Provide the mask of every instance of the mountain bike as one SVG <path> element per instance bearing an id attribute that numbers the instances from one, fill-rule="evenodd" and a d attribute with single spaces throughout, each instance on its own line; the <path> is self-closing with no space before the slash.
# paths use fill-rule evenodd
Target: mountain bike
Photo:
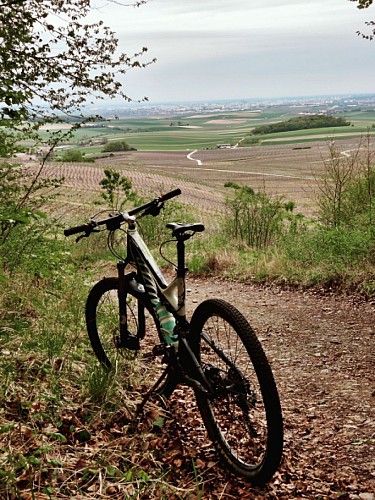
<path id="1" fill-rule="evenodd" d="M 137 412 L 142 412 L 145 405 L 152 396 L 169 398 L 178 384 L 184 384 L 193 388 L 198 407 L 208 434 L 222 462 L 233 472 L 256 484 L 266 483 L 280 466 L 283 444 L 283 426 L 280 402 L 272 371 L 259 341 L 245 317 L 232 305 L 221 299 L 208 299 L 199 304 L 188 321 L 186 311 L 186 289 L 185 242 L 205 229 L 202 223 L 168 223 L 167 227 L 171 232 L 171 238 L 161 245 L 160 254 L 165 243 L 174 242 L 177 247 L 177 261 L 174 265 L 176 276 L 168 283 L 138 230 L 138 221 L 145 216 L 158 216 L 165 202 L 181 194 L 181 189 L 176 189 L 136 208 L 114 214 L 102 220 L 91 219 L 88 223 L 64 230 L 66 236 L 80 234 L 76 241 L 102 230 L 108 231 L 108 247 L 118 259 L 116 277 L 104 278 L 94 285 L 88 296 L 86 307 L 86 320 L 88 335 L 97 359 L 108 370 L 119 370 L 120 363 L 124 360 L 124 385 L 130 376 L 128 388 L 133 391 L 136 383 L 141 398 Z M 123 231 L 126 243 L 126 257 L 121 257 L 115 247 L 114 234 Z"/>

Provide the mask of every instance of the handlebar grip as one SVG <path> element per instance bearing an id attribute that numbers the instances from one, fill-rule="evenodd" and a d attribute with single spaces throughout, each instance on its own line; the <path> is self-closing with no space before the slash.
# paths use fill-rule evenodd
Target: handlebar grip
<path id="1" fill-rule="evenodd" d="M 91 224 L 87 223 L 79 226 L 69 228 L 64 230 L 64 235 L 67 236 L 68 236 L 80 233 L 82 233 L 87 231 L 92 228 Z"/>
<path id="2" fill-rule="evenodd" d="M 177 188 L 179 189 L 176 189 L 163 195 L 159 198 L 159 201 L 166 201 L 181 194 L 181 189 Z"/>

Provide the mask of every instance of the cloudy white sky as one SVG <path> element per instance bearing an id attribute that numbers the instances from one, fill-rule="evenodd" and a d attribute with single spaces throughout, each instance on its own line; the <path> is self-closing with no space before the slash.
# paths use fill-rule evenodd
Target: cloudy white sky
<path id="1" fill-rule="evenodd" d="M 145 69 L 132 71 L 124 78 L 124 90 L 134 99 L 147 95 L 151 102 L 237 98 L 260 98 L 286 96 L 375 92 L 375 43 L 363 40 L 355 34 L 358 29 L 366 30 L 364 22 L 375 17 L 375 7 L 358 11 L 355 3 L 344 0 L 151 0 L 141 8 L 126 7 L 98 0 L 95 16 L 104 20 L 118 34 L 121 49 L 129 53 L 144 46 L 148 46 L 150 58 L 157 57 L 157 63 Z"/>

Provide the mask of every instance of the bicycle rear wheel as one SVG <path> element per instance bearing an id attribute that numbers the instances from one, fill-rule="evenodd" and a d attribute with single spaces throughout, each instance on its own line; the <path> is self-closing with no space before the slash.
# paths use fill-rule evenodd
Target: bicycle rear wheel
<path id="1" fill-rule="evenodd" d="M 120 333 L 119 322 L 119 307 L 118 296 L 119 282 L 118 278 L 104 278 L 95 285 L 90 292 L 86 304 L 86 320 L 87 330 L 91 345 L 98 360 L 106 369 L 120 371 L 125 373 L 128 386 L 142 393 L 148 392 L 166 369 L 165 359 L 161 349 L 154 349 L 162 344 L 162 338 L 151 306 L 145 301 L 144 294 L 137 292 L 127 284 L 126 294 L 127 330 L 133 336 L 140 336 L 140 350 L 135 351 L 122 347 L 117 347 Z M 165 379 L 160 386 L 157 392 L 167 397 L 172 393 L 175 387 L 171 370 L 167 370 Z"/>
<path id="2" fill-rule="evenodd" d="M 272 373 L 264 352 L 253 330 L 240 312 L 225 301 L 213 299 L 204 302 L 197 307 L 191 321 L 191 342 L 203 370 L 212 387 L 210 395 L 198 390 L 195 391 L 198 406 L 208 433 L 220 457 L 231 471 L 257 484 L 262 484 L 269 480 L 277 469 L 281 461 L 283 442 L 283 431 L 281 407 L 277 390 Z"/>

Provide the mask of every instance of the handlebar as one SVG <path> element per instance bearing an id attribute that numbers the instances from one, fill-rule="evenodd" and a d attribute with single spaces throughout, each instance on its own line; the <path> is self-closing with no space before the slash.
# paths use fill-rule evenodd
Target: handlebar
<path id="1" fill-rule="evenodd" d="M 181 189 L 178 188 L 161 196 L 160 198 L 159 196 L 159 202 L 163 202 L 173 198 L 180 195 L 181 193 Z"/>
<path id="2" fill-rule="evenodd" d="M 161 196 L 139 207 L 137 207 L 129 211 L 128 214 L 131 216 L 136 215 L 136 214 L 153 206 L 156 206 L 168 200 L 181 194 L 181 190 L 180 189 L 176 189 Z"/>
<path id="3" fill-rule="evenodd" d="M 151 209 L 161 207 L 164 202 L 181 194 L 181 189 L 176 189 L 153 200 L 133 209 L 128 212 L 121 212 L 115 215 L 100 221 L 94 221 L 92 220 L 85 224 L 68 228 L 64 230 L 64 235 L 68 236 L 80 233 L 85 233 L 87 237 L 97 226 L 106 225 L 108 230 L 113 230 L 119 227 L 122 222 L 126 221 L 129 216 L 133 216 L 143 211 L 148 211 L 144 215 L 150 214 L 157 215 L 152 213 Z"/>

